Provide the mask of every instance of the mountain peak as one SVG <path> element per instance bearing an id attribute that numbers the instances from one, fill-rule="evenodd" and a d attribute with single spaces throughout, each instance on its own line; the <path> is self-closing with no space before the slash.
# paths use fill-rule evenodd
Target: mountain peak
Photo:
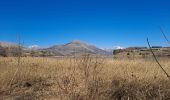
<path id="1" fill-rule="evenodd" d="M 88 44 L 79 40 L 75 40 L 66 44 L 65 45 L 65 46 L 69 45 L 70 46 L 74 46 L 72 45 L 77 46 L 87 46 Z"/>
<path id="2" fill-rule="evenodd" d="M 78 44 L 87 44 L 84 42 L 79 40 L 75 40 L 69 43 Z"/>

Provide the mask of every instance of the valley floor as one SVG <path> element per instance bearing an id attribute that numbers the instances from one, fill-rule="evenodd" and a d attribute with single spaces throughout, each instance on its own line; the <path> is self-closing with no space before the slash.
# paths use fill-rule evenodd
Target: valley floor
<path id="1" fill-rule="evenodd" d="M 86 56 L 81 58 L 65 58 L 61 59 L 51 58 L 34 58 L 30 57 L 20 58 L 9 57 L 5 58 L 0 58 L 0 100 L 47 100 L 166 100 L 170 99 L 170 81 L 158 66 L 156 62 L 152 59 L 135 59 L 137 60 L 119 59 L 115 60 L 111 59 L 98 58 Z M 168 73 L 170 74 L 170 61 L 167 57 L 166 59 L 160 59 L 160 62 Z"/>

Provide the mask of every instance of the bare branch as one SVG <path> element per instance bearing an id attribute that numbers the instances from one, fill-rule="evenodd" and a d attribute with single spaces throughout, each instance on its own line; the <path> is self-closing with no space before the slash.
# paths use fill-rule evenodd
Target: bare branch
<path id="1" fill-rule="evenodd" d="M 170 79 L 170 77 L 168 73 L 167 73 L 163 67 L 159 62 L 151 47 L 150 43 L 148 38 L 147 37 L 147 42 L 150 50 L 155 60 L 159 66 L 169 79 Z"/>
<path id="2" fill-rule="evenodd" d="M 160 30 L 163 35 L 165 39 L 168 43 L 169 45 L 170 43 L 170 42 L 166 35 L 165 34 L 162 28 L 160 26 Z"/>

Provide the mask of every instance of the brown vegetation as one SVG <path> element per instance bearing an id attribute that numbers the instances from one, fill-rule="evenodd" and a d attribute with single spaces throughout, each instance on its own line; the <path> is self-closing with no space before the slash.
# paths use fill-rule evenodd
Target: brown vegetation
<path id="1" fill-rule="evenodd" d="M 24 58 L 20 58 L 19 67 L 17 58 L 0 58 L 0 99 L 33 100 L 37 99 L 60 100 L 137 100 L 165 100 L 170 98 L 170 87 L 169 80 L 159 67 L 157 65 L 153 59 L 136 59 L 131 60 L 125 59 L 118 60 L 99 58 L 92 58 L 89 56 L 83 56 L 85 57 L 77 58 L 34 58 L 30 57 Z M 164 67 L 167 72 L 170 73 L 169 65 L 170 65 L 169 59 L 160 59 L 160 62 Z M 13 77 L 16 71 L 18 70 L 14 78 Z M 14 79 L 11 81 L 12 77 Z"/>

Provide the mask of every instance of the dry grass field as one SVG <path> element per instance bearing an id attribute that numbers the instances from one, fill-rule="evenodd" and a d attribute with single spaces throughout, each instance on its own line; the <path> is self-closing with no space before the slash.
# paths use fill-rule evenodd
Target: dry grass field
<path id="1" fill-rule="evenodd" d="M 4 58 L 0 58 L 0 100 L 62 100 L 170 100 L 170 81 L 158 66 L 153 59 L 138 59 L 134 60 L 122 59 L 116 59 L 92 58 L 87 56 L 80 58 L 63 58 L 59 59 L 53 58 L 34 58 L 30 57 L 20 58 L 20 61 L 18 63 L 18 58 L 11 57 Z M 169 74 L 170 72 L 170 59 L 160 59 L 160 62 L 164 67 Z"/>

